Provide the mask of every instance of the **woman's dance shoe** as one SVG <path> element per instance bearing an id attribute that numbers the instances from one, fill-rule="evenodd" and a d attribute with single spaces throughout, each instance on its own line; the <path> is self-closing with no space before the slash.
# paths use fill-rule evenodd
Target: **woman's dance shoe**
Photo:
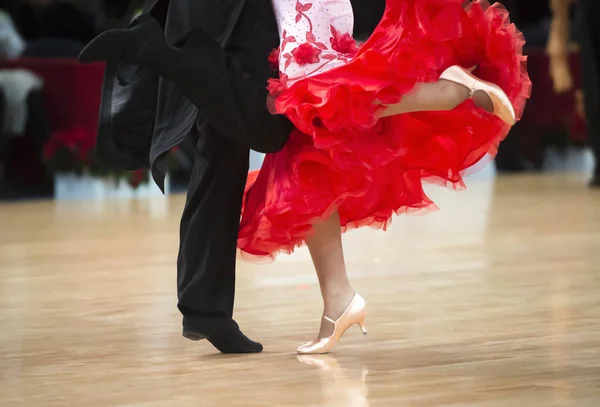
<path id="1" fill-rule="evenodd" d="M 454 65 L 445 70 L 439 78 L 462 85 L 469 89 L 469 96 L 471 97 L 478 91 L 484 91 L 489 97 L 493 104 L 493 114 L 500 118 L 506 123 L 511 126 L 515 124 L 516 118 L 513 106 L 505 92 L 499 87 L 492 83 L 484 81 L 476 77 L 466 69 L 456 65 Z"/>
<path id="2" fill-rule="evenodd" d="M 334 329 L 332 335 L 326 338 L 321 338 L 314 340 L 299 347 L 297 351 L 300 354 L 322 354 L 330 352 L 340 339 L 347 329 L 353 325 L 357 324 L 365 335 L 368 333 L 364 325 L 366 314 L 366 302 L 359 294 L 355 294 L 355 296 L 341 316 L 335 321 L 325 316 L 323 318 L 334 325 Z"/>

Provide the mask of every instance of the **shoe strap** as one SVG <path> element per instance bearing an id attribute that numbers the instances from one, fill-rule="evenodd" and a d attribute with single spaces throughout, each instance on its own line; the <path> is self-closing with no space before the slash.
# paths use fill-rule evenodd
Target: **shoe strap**
<path id="1" fill-rule="evenodd" d="M 336 321 L 335 321 L 332 319 L 326 316 L 323 316 L 323 319 L 335 325 Z"/>
<path id="2" fill-rule="evenodd" d="M 469 90 L 469 98 L 470 98 L 475 94 L 477 85 L 479 81 L 475 79 L 473 83 L 473 84 Z"/>

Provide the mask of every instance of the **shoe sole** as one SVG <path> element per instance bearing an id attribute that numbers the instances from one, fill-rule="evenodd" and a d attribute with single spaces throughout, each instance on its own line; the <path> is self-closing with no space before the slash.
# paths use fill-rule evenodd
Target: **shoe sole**
<path id="1" fill-rule="evenodd" d="M 187 339 L 193 341 L 198 341 L 203 340 L 207 338 L 207 336 L 195 332 L 187 331 L 183 331 L 182 336 Z"/>
<path id="2" fill-rule="evenodd" d="M 207 339 L 207 336 L 194 332 L 188 331 L 184 331 L 181 335 L 185 338 L 192 341 L 198 341 L 202 340 Z M 227 352 L 221 352 L 228 354 L 245 354 L 256 353 L 260 353 L 264 350 L 261 348 L 260 350 L 256 349 L 247 349 L 238 349 Z"/>

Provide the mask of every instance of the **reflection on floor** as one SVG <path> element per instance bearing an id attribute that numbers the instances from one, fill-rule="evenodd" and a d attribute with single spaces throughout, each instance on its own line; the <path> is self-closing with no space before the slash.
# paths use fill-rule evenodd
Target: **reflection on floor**
<path id="1" fill-rule="evenodd" d="M 280 257 L 270 266 L 239 263 L 236 317 L 247 334 L 265 343 L 264 354 L 247 356 L 219 356 L 206 342 L 192 343 L 180 337 L 180 320 L 175 305 L 175 266 L 179 218 L 185 197 L 178 195 L 158 200 L 13 204 L 0 206 L 0 350 L 0 406 L 79 407 L 327 406 L 496 407 L 516 406 L 539 407 L 561 406 L 598 407 L 600 401 L 600 193 L 585 187 L 585 176 L 493 177 L 493 172 L 472 178 L 463 192 L 429 189 L 441 210 L 430 215 L 396 218 L 388 231 L 358 230 L 345 235 L 346 256 L 354 285 L 369 303 L 368 336 L 363 337 L 358 329 L 350 329 L 332 355 L 298 357 L 293 351 L 317 332 L 321 310 L 319 292 L 306 250 Z"/>

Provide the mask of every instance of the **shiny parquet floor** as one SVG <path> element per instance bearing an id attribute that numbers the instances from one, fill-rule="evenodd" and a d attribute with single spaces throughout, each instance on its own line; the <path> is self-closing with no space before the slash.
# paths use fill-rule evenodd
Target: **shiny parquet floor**
<path id="1" fill-rule="evenodd" d="M 441 211 L 427 216 L 397 218 L 387 232 L 364 230 L 349 233 L 345 238 L 349 268 L 356 288 L 369 301 L 368 336 L 364 338 L 356 328 L 349 331 L 332 355 L 298 358 L 294 348 L 314 335 L 318 326 L 322 304 L 306 250 L 280 258 L 272 265 L 239 264 L 236 317 L 249 336 L 261 340 L 267 348 L 262 355 L 228 356 L 217 354 L 208 344 L 185 341 L 180 335 L 180 322 L 175 303 L 175 262 L 178 239 L 178 220 L 184 200 L 181 195 L 150 201 L 16 203 L 0 205 L 0 406 L 55 407 L 78 406 L 94 407 L 323 406 L 505 407 L 600 406 L 600 192 L 588 191 L 581 176 L 536 176 L 473 180 L 465 192 L 432 190 Z"/>

